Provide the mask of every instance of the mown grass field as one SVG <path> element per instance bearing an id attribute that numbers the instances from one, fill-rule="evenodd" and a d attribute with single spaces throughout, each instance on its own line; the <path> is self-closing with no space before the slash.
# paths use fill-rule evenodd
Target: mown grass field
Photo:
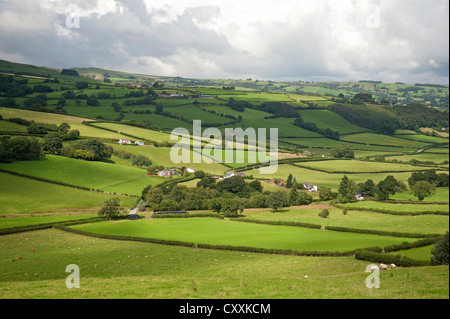
<path id="1" fill-rule="evenodd" d="M 115 185 L 117 192 L 127 194 L 136 195 L 140 195 L 142 189 L 149 184 L 156 184 L 163 181 L 163 178 L 151 177 L 146 176 L 146 170 L 133 167 L 117 165 L 101 162 L 92 162 L 51 155 L 46 155 L 46 157 L 37 161 L 21 162 L 17 162 L 5 164 L 0 164 L 1 168 L 34 176 L 67 183 L 78 186 L 88 187 L 102 190 Z M 118 185 L 124 184 L 123 188 Z"/>
<path id="2" fill-rule="evenodd" d="M 96 123 L 92 125 L 99 127 L 117 131 L 117 132 L 135 136 L 142 139 L 147 140 L 158 142 L 171 142 L 170 138 L 170 134 L 158 131 L 153 130 L 149 130 L 137 127 L 130 126 L 117 123 Z M 133 138 L 124 136 L 122 137 L 125 138 L 134 140 Z"/>
<path id="3" fill-rule="evenodd" d="M 38 216 L 34 215 L 29 217 L 20 217 L 0 218 L 0 230 L 3 229 L 17 227 L 34 225 L 67 221 L 80 220 L 80 219 L 93 218 L 99 216 L 96 214 L 78 214 L 58 215 L 56 214 L 52 215 L 48 215 L 42 214 L 42 216 Z"/>
<path id="4" fill-rule="evenodd" d="M 0 299 L 33 298 L 76 299 L 171 298 L 220 298 L 270 299 L 339 298 L 385 299 L 448 298 L 448 266 L 407 268 L 381 273 L 381 289 L 369 289 L 364 285 L 368 274 L 364 272 L 369 262 L 358 261 L 350 257 L 335 258 L 323 257 L 301 257 L 243 253 L 174 247 L 133 242 L 112 241 L 76 235 L 51 229 L 20 234 L 0 236 Z M 68 275 L 65 271 L 68 264 L 77 264 L 80 268 L 80 289 L 67 289 L 65 282 Z M 19 262 L 18 256 L 24 257 Z"/>
<path id="5" fill-rule="evenodd" d="M 383 145 L 399 147 L 418 147 L 416 148 L 422 147 L 428 145 L 427 143 L 404 139 L 399 138 L 390 136 L 382 135 L 374 133 L 363 133 L 359 134 L 353 134 L 349 135 L 341 136 L 341 140 L 345 141 L 366 144 L 373 145 Z"/>
<path id="6" fill-rule="evenodd" d="M 424 199 L 423 202 L 448 202 L 449 200 L 449 187 L 445 188 L 439 187 L 440 188 L 436 188 L 435 194 L 431 196 Z M 411 201 L 418 201 L 418 200 L 415 196 L 409 192 L 411 191 L 403 191 L 390 196 L 390 199 L 398 200 Z"/>
<path id="7" fill-rule="evenodd" d="M 105 201 L 114 197 L 114 196 L 106 194 L 87 191 L 38 181 L 4 173 L 0 173 L 0 178 L 2 182 L 0 184 L 0 215 L 6 215 L 22 213 L 29 213 L 35 211 L 40 211 L 86 207 L 101 207 Z M 135 205 L 136 199 L 128 197 L 120 197 L 122 206 L 130 208 Z"/>
<path id="8" fill-rule="evenodd" d="M 38 112 L 26 110 L 0 107 L 0 113 L 4 118 L 8 118 L 19 117 L 30 121 L 33 120 L 37 122 L 43 123 L 54 124 L 59 125 L 64 122 L 68 123 L 71 127 L 71 129 L 79 130 L 81 135 L 87 137 L 107 138 L 114 139 L 119 139 L 123 137 L 119 134 L 114 133 L 103 130 L 86 125 L 82 124 L 83 121 L 89 121 L 89 119 L 79 117 L 49 113 Z"/>
<path id="9" fill-rule="evenodd" d="M 267 209 L 264 210 L 250 209 L 244 212 L 245 217 L 249 219 L 273 221 L 278 221 L 301 222 L 305 223 L 318 224 L 323 227 L 330 226 L 335 226 L 351 228 L 410 233 L 439 234 L 444 234 L 449 227 L 449 220 L 448 216 L 429 215 L 407 216 L 389 215 L 366 211 L 357 211 L 349 210 L 345 216 L 341 209 L 323 204 L 314 204 L 309 206 L 293 207 L 282 209 L 278 212 L 273 212 Z M 328 218 L 319 217 L 318 214 L 322 209 L 328 209 L 330 213 Z"/>
<path id="10" fill-rule="evenodd" d="M 21 125 L 14 123 L 6 121 L 0 120 L 0 132 L 19 132 L 23 133 L 27 132 L 27 130 L 26 126 Z"/>
<path id="11" fill-rule="evenodd" d="M 361 173 L 380 172 L 391 172 L 414 171 L 418 171 L 423 170 L 423 167 L 414 166 L 406 164 L 391 163 L 377 162 L 372 162 L 352 160 L 333 160 L 331 161 L 326 161 L 304 162 L 296 164 L 303 167 L 325 171 L 332 173 L 335 172 Z"/>
<path id="12" fill-rule="evenodd" d="M 118 235 L 184 241 L 197 243 L 238 246 L 243 246 L 274 249 L 289 249 L 299 251 L 338 251 L 342 252 L 360 248 L 398 244 L 404 241 L 413 241 L 411 239 L 337 232 L 316 230 L 298 227 L 276 226 L 237 222 L 212 218 L 191 218 L 185 219 L 170 218 L 161 219 L 115 222 L 103 222 L 72 226 L 73 228 L 100 234 Z"/>
<path id="13" fill-rule="evenodd" d="M 397 160 L 403 162 L 408 162 L 412 160 L 423 161 L 428 161 L 433 162 L 437 164 L 440 164 L 446 161 L 448 162 L 449 160 L 449 155 L 444 153 L 440 154 L 428 153 L 420 153 L 422 154 L 412 155 L 406 155 L 398 156 L 386 157 L 386 160 L 390 161 L 395 160 Z"/>
<path id="14" fill-rule="evenodd" d="M 331 111 L 327 110 L 300 110 L 298 112 L 305 122 L 312 122 L 316 124 L 318 128 L 325 129 L 329 128 L 334 131 L 337 131 L 341 134 L 347 134 L 351 133 L 364 132 L 369 130 L 353 125 L 343 118 L 337 114 Z"/>
<path id="15" fill-rule="evenodd" d="M 198 170 L 202 170 L 208 173 L 213 174 L 222 174 L 229 169 L 225 166 L 217 162 L 213 162 L 209 164 L 201 163 L 193 163 L 193 151 L 186 150 L 189 154 L 190 159 L 191 163 L 174 163 L 171 158 L 171 152 L 172 148 L 168 147 L 141 147 L 125 145 L 111 144 L 115 150 L 120 150 L 125 151 L 135 155 L 142 155 L 146 156 L 152 160 L 152 165 L 161 165 L 165 167 L 192 167 Z M 131 165 L 131 161 L 129 161 L 128 165 Z"/>
<path id="16" fill-rule="evenodd" d="M 417 213 L 434 211 L 439 212 L 449 212 L 449 205 L 424 204 L 418 205 L 414 204 L 394 203 L 383 202 L 367 201 L 362 201 L 354 203 L 343 204 L 343 206 L 360 210 L 372 210 L 370 209 L 383 210 L 393 212 L 406 213 L 404 214 L 413 213 L 411 214 Z"/>
<path id="17" fill-rule="evenodd" d="M 398 251 L 392 252 L 389 254 L 405 256 L 409 258 L 415 259 L 417 260 L 428 261 L 431 266 L 431 255 L 432 257 L 431 250 L 433 249 L 434 245 L 429 245 L 431 246 L 427 246 L 405 250 Z"/>
<path id="18" fill-rule="evenodd" d="M 254 169 L 245 171 L 245 175 L 251 175 L 255 178 L 271 179 L 275 177 L 282 178 L 286 180 L 289 174 L 293 174 L 297 181 L 302 183 L 307 182 L 316 184 L 319 188 L 325 186 L 337 191 L 340 183 L 345 174 L 351 180 L 353 180 L 357 183 L 362 183 L 371 178 L 376 183 L 385 179 L 387 175 L 392 175 L 398 180 L 407 184 L 407 180 L 411 176 L 412 172 L 394 173 L 383 174 L 377 173 L 344 174 L 340 173 L 329 173 L 317 171 L 288 164 L 278 165 L 277 172 L 273 174 L 261 174 L 260 169 Z"/>

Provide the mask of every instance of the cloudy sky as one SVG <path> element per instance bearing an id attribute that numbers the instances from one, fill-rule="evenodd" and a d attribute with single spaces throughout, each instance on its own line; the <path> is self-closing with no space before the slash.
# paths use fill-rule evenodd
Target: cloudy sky
<path id="1" fill-rule="evenodd" d="M 449 84 L 449 0 L 186 0 L 0 0 L 0 59 L 23 63 L 54 67 L 98 67 L 144 74 L 205 78 L 296 80 L 380 80 L 384 82 L 429 83 Z"/>

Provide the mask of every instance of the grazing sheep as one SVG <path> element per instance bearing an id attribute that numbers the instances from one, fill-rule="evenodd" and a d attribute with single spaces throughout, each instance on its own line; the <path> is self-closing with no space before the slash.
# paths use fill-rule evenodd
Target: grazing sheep
<path id="1" fill-rule="evenodd" d="M 380 270 L 387 270 L 388 269 L 387 265 L 384 264 L 380 264 Z"/>
<path id="2" fill-rule="evenodd" d="M 390 264 L 390 268 L 393 269 L 397 268 L 396 267 L 396 265 L 394 264 Z"/>

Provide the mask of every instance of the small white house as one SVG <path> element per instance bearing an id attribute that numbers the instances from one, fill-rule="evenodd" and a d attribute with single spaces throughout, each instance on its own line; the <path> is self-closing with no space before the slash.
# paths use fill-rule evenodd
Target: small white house
<path id="1" fill-rule="evenodd" d="M 303 187 L 306 191 L 311 192 L 318 192 L 318 189 L 316 185 L 311 183 L 306 182 L 306 183 L 303 184 Z"/>
<path id="2" fill-rule="evenodd" d="M 144 142 L 136 141 L 135 140 L 135 144 L 139 146 L 143 146 L 146 144 Z"/>
<path id="3" fill-rule="evenodd" d="M 191 168 L 187 168 L 187 172 L 191 173 L 195 173 L 196 171 L 194 168 L 190 167 Z"/>
<path id="4" fill-rule="evenodd" d="M 132 144 L 131 141 L 130 141 L 127 139 L 120 139 L 119 142 L 120 145 L 128 144 Z"/>

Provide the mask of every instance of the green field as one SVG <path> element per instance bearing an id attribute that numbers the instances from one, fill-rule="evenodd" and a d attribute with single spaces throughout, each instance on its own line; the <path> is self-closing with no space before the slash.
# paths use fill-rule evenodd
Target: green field
<path id="1" fill-rule="evenodd" d="M 68 123 L 71 127 L 71 129 L 79 130 L 81 135 L 87 137 L 109 138 L 114 139 L 119 139 L 124 137 L 119 134 L 110 132 L 82 124 L 83 121 L 90 121 L 85 118 L 76 117 L 72 116 L 49 113 L 38 112 L 25 110 L 0 107 L 0 113 L 4 118 L 8 118 L 19 117 L 30 121 L 33 120 L 37 122 L 43 123 L 54 124 L 59 125 L 64 122 Z"/>
<path id="2" fill-rule="evenodd" d="M 449 205 L 422 204 L 420 205 L 411 204 L 393 203 L 380 202 L 368 201 L 361 201 L 356 203 L 344 204 L 343 206 L 355 209 L 362 210 L 369 210 L 373 209 L 378 210 L 386 210 L 386 211 L 410 214 L 433 211 L 431 212 L 449 212 Z"/>
<path id="3" fill-rule="evenodd" d="M 251 175 L 256 178 L 270 179 L 276 177 L 282 178 L 286 180 L 290 173 L 298 180 L 297 181 L 302 183 L 307 182 L 314 183 L 319 187 L 326 186 L 336 191 L 344 175 L 340 173 L 335 173 L 335 174 L 317 171 L 292 165 L 283 164 L 278 166 L 277 172 L 274 174 L 261 174 L 259 169 L 256 169 L 245 171 L 245 175 Z M 357 183 L 362 183 L 371 178 L 376 183 L 386 178 L 387 174 L 373 173 L 363 173 L 361 174 L 347 174 L 348 178 L 355 181 Z M 411 172 L 406 172 L 402 173 L 388 173 L 393 176 L 398 180 L 407 184 L 407 180 L 411 176 Z"/>
<path id="4" fill-rule="evenodd" d="M 395 160 L 397 160 L 401 162 L 408 162 L 412 160 L 423 161 L 428 161 L 433 162 L 437 164 L 440 164 L 446 161 L 448 162 L 449 160 L 449 156 L 450 155 L 446 154 L 422 153 L 421 154 L 411 155 L 394 156 L 390 157 L 386 157 L 386 160 L 390 161 Z"/>
<path id="5" fill-rule="evenodd" d="M 143 188 L 150 184 L 156 184 L 163 181 L 163 178 L 151 177 L 146 177 L 146 170 L 132 167 L 117 165 L 101 162 L 91 162 L 51 155 L 47 155 L 44 159 L 37 161 L 21 162 L 17 162 L 5 164 L 0 164 L 1 168 L 51 180 L 68 183 L 73 185 L 93 188 L 98 189 L 106 189 L 116 185 L 115 190 L 120 193 L 135 195 L 140 195 Z"/>
<path id="6" fill-rule="evenodd" d="M 229 169 L 227 167 L 217 162 L 213 162 L 209 164 L 201 163 L 192 163 L 193 157 L 193 152 L 189 151 L 191 163 L 182 163 L 184 162 L 176 163 L 172 162 L 170 154 L 172 149 L 168 147 L 141 147 L 126 145 L 111 144 L 115 150 L 120 150 L 125 151 L 135 155 L 142 155 L 146 156 L 152 160 L 152 164 L 157 166 L 161 165 L 165 167 L 192 167 L 198 170 L 202 170 L 208 173 L 213 174 L 225 174 L 224 172 Z"/>
<path id="7" fill-rule="evenodd" d="M 448 138 L 437 137 L 424 135 L 420 134 L 416 134 L 412 135 L 401 135 L 401 138 L 422 142 L 429 143 L 437 144 L 442 143 L 448 143 Z"/>
<path id="8" fill-rule="evenodd" d="M 100 193 L 81 190 L 69 187 L 42 182 L 26 178 L 3 173 L 0 173 L 0 178 L 2 182 L 0 184 L 0 215 L 4 215 L 13 214 L 62 209 L 72 209 L 88 207 L 98 207 L 103 205 L 103 202 L 115 196 Z M 135 204 L 136 199 L 128 197 L 120 197 L 122 206 L 129 208 Z"/>
<path id="9" fill-rule="evenodd" d="M 322 227 L 331 226 L 335 226 L 351 228 L 410 233 L 435 234 L 443 234 L 449 229 L 449 220 L 448 216 L 429 215 L 409 216 L 387 215 L 373 212 L 348 210 L 347 215 L 343 214 L 341 209 L 321 204 L 298 207 L 297 209 L 292 207 L 283 209 L 279 212 L 275 213 L 270 210 L 246 210 L 244 213 L 247 219 L 274 221 L 280 221 L 299 222 L 322 225 Z M 330 213 L 329 217 L 324 219 L 317 215 L 324 208 L 328 209 Z"/>
<path id="10" fill-rule="evenodd" d="M 326 161 L 304 162 L 295 164 L 303 167 L 325 171 L 332 173 L 335 172 L 361 173 L 380 172 L 394 172 L 415 171 L 422 170 L 424 168 L 405 164 L 397 164 L 375 162 L 371 162 L 351 160 L 333 160 L 331 161 Z"/>
<path id="11" fill-rule="evenodd" d="M 198 243 L 224 245 L 254 247 L 272 249 L 289 249 L 299 251 L 338 251 L 342 252 L 364 247 L 379 246 L 398 244 L 404 241 L 414 241 L 410 239 L 358 234 L 315 230 L 298 227 L 276 226 L 236 222 L 211 218 L 191 218 L 185 219 L 162 219 L 116 222 L 103 222 L 72 226 L 73 228 L 99 234 L 119 235 L 191 242 Z"/>
<path id="12" fill-rule="evenodd" d="M 45 230 L 21 234 L 0 236 L 1 255 L 0 262 L 0 298 L 5 299 L 29 298 L 72 299 L 86 298 L 105 299 L 141 298 L 146 299 L 168 298 L 172 299 L 189 298 L 243 298 L 247 299 L 274 298 L 299 299 L 319 297 L 326 298 L 398 299 L 435 298 L 448 299 L 448 266 L 405 268 L 389 272 L 381 272 L 381 282 L 383 289 L 367 289 L 365 285 L 367 262 L 357 261 L 350 257 L 335 258 L 323 257 L 301 257 L 243 253 L 174 247 L 133 242 L 112 241 L 76 235 L 55 230 Z M 65 282 L 68 275 L 65 271 L 66 266 L 74 263 L 80 267 L 80 289 L 67 289 Z M 23 260 L 17 261 L 18 256 L 22 256 Z M 13 257 L 17 262 L 11 263 Z"/>
<path id="13" fill-rule="evenodd" d="M 415 248 L 407 250 L 404 250 L 392 252 L 389 254 L 405 256 L 414 259 L 419 260 L 430 261 L 430 265 L 431 263 L 431 250 L 432 250 L 434 246 L 425 246 L 423 247 Z"/>
<path id="14" fill-rule="evenodd" d="M 115 123 L 96 123 L 92 124 L 98 127 L 105 128 L 119 132 L 119 134 L 122 133 L 137 137 L 144 140 L 148 140 L 158 142 L 171 142 L 170 138 L 170 134 L 158 131 L 153 130 L 149 130 L 137 127 Z M 123 138 L 127 138 L 125 135 Z M 127 139 L 132 139 L 131 137 Z"/>
<path id="15" fill-rule="evenodd" d="M 0 229 L 10 228 L 17 227 L 34 225 L 50 223 L 70 221 L 83 219 L 90 218 L 98 217 L 98 215 L 90 214 L 79 214 L 75 215 L 54 215 L 38 216 L 22 217 L 0 218 Z"/>
<path id="16" fill-rule="evenodd" d="M 305 122 L 312 122 L 316 124 L 318 128 L 325 129 L 329 128 L 334 131 L 337 131 L 341 134 L 347 134 L 351 133 L 364 132 L 369 130 L 353 125 L 343 118 L 337 114 L 331 111 L 327 110 L 302 110 L 298 112 Z"/>
<path id="17" fill-rule="evenodd" d="M 20 125 L 12 122 L 0 120 L 0 132 L 16 132 L 23 133 L 27 132 L 27 130 L 26 126 Z"/>
<path id="18" fill-rule="evenodd" d="M 350 142 L 361 143 L 371 145 L 382 145 L 400 147 L 423 147 L 429 144 L 426 143 L 415 141 L 389 136 L 372 133 L 363 133 L 359 134 L 354 134 L 343 136 L 341 136 L 341 140 Z"/>
<path id="19" fill-rule="evenodd" d="M 424 199 L 423 201 L 426 202 L 448 202 L 449 200 L 449 187 L 445 188 L 439 187 L 440 188 L 436 188 L 436 193 L 433 195 Z M 390 199 L 398 200 L 413 201 L 417 201 L 418 199 L 412 195 L 409 191 L 405 191 L 403 192 L 399 192 L 394 195 L 390 195 Z"/>

